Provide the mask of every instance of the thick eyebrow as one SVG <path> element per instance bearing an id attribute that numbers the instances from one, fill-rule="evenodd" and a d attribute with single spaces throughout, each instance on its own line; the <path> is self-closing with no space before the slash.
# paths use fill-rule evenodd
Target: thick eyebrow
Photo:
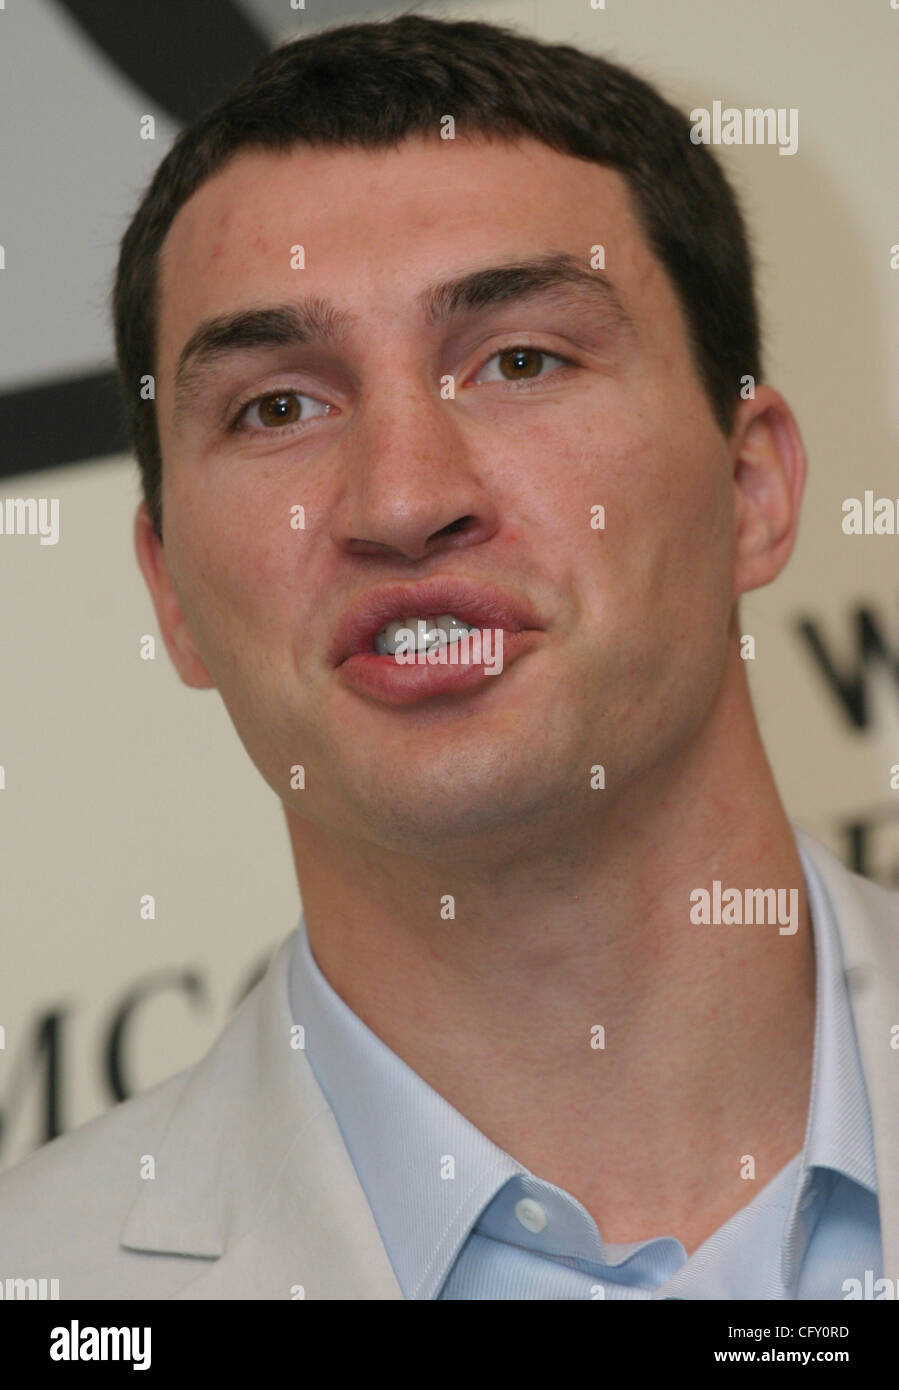
<path id="1" fill-rule="evenodd" d="M 217 365 L 227 358 L 250 351 L 264 351 L 281 346 L 308 345 L 335 346 L 344 341 L 358 321 L 356 316 L 321 297 L 298 302 L 238 311 L 205 320 L 196 328 L 180 353 L 175 376 L 175 421 L 205 388 Z M 603 270 L 590 268 L 569 252 L 550 252 L 536 258 L 509 262 L 475 270 L 428 287 L 415 300 L 429 327 L 438 327 L 466 314 L 477 313 L 510 302 L 575 291 L 594 303 L 598 314 L 619 327 L 630 327 L 631 321 L 614 286 Z"/>
<path id="2" fill-rule="evenodd" d="M 591 298 L 607 319 L 611 315 L 622 327 L 631 323 L 617 291 L 604 270 L 591 269 L 575 256 L 561 251 L 548 253 L 533 259 L 510 262 L 474 271 L 457 278 L 426 288 L 417 299 L 429 325 L 438 326 L 462 314 L 490 308 L 506 302 L 573 288 Z"/>

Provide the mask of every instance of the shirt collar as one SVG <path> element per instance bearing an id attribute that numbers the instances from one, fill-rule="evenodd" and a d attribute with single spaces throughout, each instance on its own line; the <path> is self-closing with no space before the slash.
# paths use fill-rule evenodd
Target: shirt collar
<path id="1" fill-rule="evenodd" d="M 294 1020 L 305 1028 L 305 1054 L 333 1111 L 404 1295 L 408 1299 L 426 1300 L 434 1298 L 482 1210 L 511 1177 L 528 1171 L 486 1137 L 383 1043 L 341 999 L 317 966 L 302 919 L 296 935 L 290 972 L 290 996 Z"/>
<path id="2" fill-rule="evenodd" d="M 810 1233 L 810 1220 L 804 1217 L 817 1183 L 821 1183 L 828 1171 L 841 1174 L 876 1194 L 878 1190 L 870 1110 L 846 982 L 842 950 L 833 909 L 811 856 L 797 836 L 797 845 L 804 872 L 815 947 L 816 971 L 816 1001 L 813 1063 L 808 1120 L 797 1180 L 785 1224 L 782 1251 L 782 1276 L 785 1287 L 790 1285 L 798 1271 Z"/>
<path id="3" fill-rule="evenodd" d="M 486 1137 L 381 1041 L 341 999 L 318 968 L 301 918 L 290 966 L 290 996 L 294 1020 L 304 1026 L 306 1056 L 333 1111 L 405 1298 L 433 1299 L 483 1210 L 510 1178 L 530 1172 Z M 786 1286 L 795 1278 L 809 1235 L 808 1200 L 820 1173 L 830 1170 L 844 1175 L 877 1194 L 877 1183 L 870 1113 L 845 980 L 840 943 L 832 908 L 809 855 L 798 842 L 807 888 L 815 947 L 817 996 L 811 1092 L 806 1134 L 782 1242 L 782 1275 Z"/>

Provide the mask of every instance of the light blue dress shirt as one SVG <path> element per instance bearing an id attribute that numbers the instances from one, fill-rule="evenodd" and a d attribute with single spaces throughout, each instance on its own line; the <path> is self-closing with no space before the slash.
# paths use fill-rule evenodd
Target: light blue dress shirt
<path id="1" fill-rule="evenodd" d="M 391 1050 L 358 1017 L 333 990 L 314 960 L 302 918 L 294 940 L 289 983 L 294 1021 L 304 1026 L 306 1057 L 334 1113 L 404 1296 L 416 1300 L 577 1299 L 812 1299 L 844 1299 L 843 1280 L 883 1275 L 877 1185 L 870 1114 L 832 909 L 813 865 L 800 847 L 815 941 L 817 992 L 813 1069 L 806 1135 L 802 1151 L 750 1199 L 751 1181 L 747 1181 L 747 1203 L 689 1256 L 674 1234 L 619 1245 L 604 1242 L 593 1218 L 571 1194 L 537 1177 L 488 1139 Z"/>

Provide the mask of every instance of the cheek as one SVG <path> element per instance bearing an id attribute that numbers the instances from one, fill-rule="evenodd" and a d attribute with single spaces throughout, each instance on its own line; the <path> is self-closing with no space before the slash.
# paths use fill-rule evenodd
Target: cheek
<path id="1" fill-rule="evenodd" d="M 656 628 L 682 612 L 693 611 L 693 622 L 707 621 L 729 603 L 732 536 L 732 492 L 726 448 L 701 417 L 688 421 L 672 416 L 670 431 L 658 429 L 656 414 L 645 424 L 635 411 L 625 425 L 587 431 L 579 448 L 573 450 L 567 479 L 572 494 L 566 502 L 566 514 L 584 518 L 583 531 L 570 537 L 576 559 L 582 562 L 581 581 L 630 611 L 629 619 Z M 590 505 L 597 503 L 605 508 L 605 530 L 590 530 Z"/>
<path id="2" fill-rule="evenodd" d="M 591 536 L 591 508 L 605 504 L 608 497 L 618 490 L 620 477 L 624 470 L 621 446 L 613 446 L 611 435 L 594 419 L 567 419 L 560 410 L 557 419 L 530 423 L 524 432 L 522 448 L 507 462 L 504 472 L 509 491 L 507 496 L 516 498 L 516 509 L 542 537 L 554 537 L 554 544 L 577 545 Z"/>
<path id="3" fill-rule="evenodd" d="M 284 547 L 277 538 L 266 537 L 267 528 L 244 517 L 224 524 L 217 519 L 206 527 L 202 535 L 194 535 L 176 557 L 176 586 L 181 606 L 202 657 L 213 674 L 241 660 L 246 651 L 255 647 L 271 648 L 271 640 L 290 605 L 290 581 L 285 569 L 288 562 Z"/>
<path id="4" fill-rule="evenodd" d="M 664 494 L 658 511 L 648 528 L 652 537 L 643 600 L 657 633 L 685 643 L 695 653 L 717 649 L 726 631 L 730 615 L 732 550 L 729 520 L 730 491 L 722 473 L 716 472 L 717 460 L 707 458 L 703 469 L 691 468 L 684 479 Z"/>

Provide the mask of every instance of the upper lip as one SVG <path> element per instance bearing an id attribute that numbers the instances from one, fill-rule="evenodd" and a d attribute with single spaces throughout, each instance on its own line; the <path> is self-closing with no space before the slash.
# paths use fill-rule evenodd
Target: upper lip
<path id="1" fill-rule="evenodd" d="M 389 622 L 409 616 L 422 617 L 450 614 L 471 626 L 481 628 L 500 628 L 509 632 L 542 626 L 528 602 L 494 585 L 451 577 L 435 577 L 415 583 L 395 583 L 369 590 L 351 603 L 341 616 L 329 652 L 330 661 L 335 667 L 354 654 L 372 651 L 375 637 Z"/>

